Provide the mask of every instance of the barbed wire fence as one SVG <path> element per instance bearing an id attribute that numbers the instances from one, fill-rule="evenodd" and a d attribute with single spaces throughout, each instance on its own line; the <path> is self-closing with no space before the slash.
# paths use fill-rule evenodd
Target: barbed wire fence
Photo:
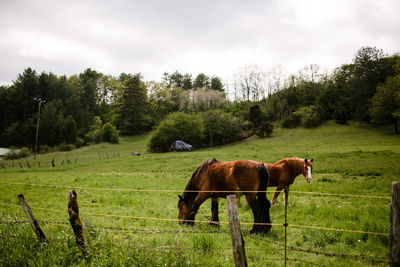
<path id="1" fill-rule="evenodd" d="M 317 265 L 315 263 L 287 257 L 286 254 L 286 249 L 297 252 L 330 257 L 337 257 L 350 259 L 367 261 L 373 263 L 394 263 L 389 260 L 384 258 L 365 255 L 361 255 L 340 253 L 333 253 L 319 250 L 305 249 L 300 247 L 290 246 L 284 243 L 273 241 L 268 239 L 268 242 L 284 248 L 276 250 L 285 250 L 285 266 L 286 260 L 291 261 L 305 262 L 306 264 Z M 161 229 L 127 228 L 94 226 L 86 225 L 85 228 L 92 228 L 101 231 L 112 233 L 150 233 L 152 234 L 157 233 L 161 234 L 170 233 L 177 234 L 181 233 L 190 234 L 200 234 L 204 233 L 217 234 L 226 234 L 230 231 L 215 230 L 211 231 L 180 230 Z M 289 227 L 310 229 L 322 231 L 332 231 L 354 233 L 383 236 L 389 236 L 389 233 L 374 232 L 349 229 L 340 229 L 324 227 L 293 224 L 288 224 L 285 218 L 285 223 L 265 224 L 259 224 L 262 225 L 281 226 L 286 228 Z M 124 215 L 104 214 L 88 212 L 82 212 L 81 215 L 96 216 L 118 218 L 123 218 L 137 220 L 149 220 L 163 222 L 172 222 L 177 223 L 178 219 L 132 216 Z M 291 193 L 302 194 L 308 194 L 324 196 L 359 197 L 364 198 L 387 199 L 392 197 L 375 195 L 343 194 L 338 194 L 319 192 L 290 191 Z M 109 188 L 73 187 L 77 189 L 94 190 L 126 191 L 139 192 L 182 192 L 177 190 L 138 189 Z M 65 186 L 21 183 L 11 182 L 2 184 L 31 186 L 44 187 L 71 188 L 71 186 Z M 46 225 L 62 225 L 66 227 L 71 223 L 59 221 L 37 220 L 39 222 Z M 33 210 L 40 210 L 52 212 L 61 212 L 65 213 L 65 210 L 34 207 Z M 261 241 L 267 240 L 257 235 L 252 235 L 245 232 L 245 238 L 257 239 Z M 158 249 L 167 249 L 186 250 L 192 248 L 184 248 L 169 246 L 163 246 Z M 18 224 L 29 223 L 29 221 L 1 221 L 1 223 L 7 223 Z M 1 206 L 21 207 L 19 205 L 0 202 Z M 265 250 L 265 248 L 246 248 L 246 250 Z M 196 220 L 196 223 L 209 223 L 209 221 Z M 251 223 L 241 222 L 241 225 L 254 225 Z M 265 258 L 265 260 L 278 261 L 277 259 Z M 229 222 L 221 221 L 220 224 L 229 224 Z M 231 250 L 232 248 L 217 249 L 220 250 Z M 250 191 L 254 193 L 259 191 Z"/>
<path id="2" fill-rule="evenodd" d="M 52 168 L 59 167 L 82 164 L 83 163 L 91 163 L 96 161 L 109 160 L 121 159 L 126 158 L 137 157 L 143 154 L 147 154 L 147 151 L 143 153 L 139 152 L 116 152 L 112 151 L 108 152 L 103 152 L 93 153 L 89 155 L 78 155 L 70 154 L 66 152 L 65 157 L 57 157 L 57 158 L 49 156 L 42 157 L 38 156 L 37 159 L 29 158 L 10 159 L 4 160 L 0 159 L 0 170 L 4 169 L 29 169 Z"/>

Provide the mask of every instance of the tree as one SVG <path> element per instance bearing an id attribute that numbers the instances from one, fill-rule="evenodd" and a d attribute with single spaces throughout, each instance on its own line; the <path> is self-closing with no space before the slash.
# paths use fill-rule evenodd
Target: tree
<path id="1" fill-rule="evenodd" d="M 400 59 L 397 65 L 397 69 L 399 74 L 394 77 L 388 77 L 385 84 L 378 86 L 377 90 L 371 101 L 370 113 L 372 120 L 372 124 L 387 124 L 391 123 L 394 125 L 394 129 L 395 133 L 398 133 L 398 126 L 400 119 Z"/>
<path id="2" fill-rule="evenodd" d="M 211 89 L 216 90 L 214 91 L 224 92 L 223 84 L 221 78 L 217 77 L 218 76 L 213 76 L 210 81 L 210 85 Z"/>
<path id="3" fill-rule="evenodd" d="M 353 60 L 354 68 L 351 77 L 352 106 L 355 107 L 354 115 L 357 120 L 370 122 L 368 110 L 369 106 L 369 100 L 375 93 L 377 85 L 384 82 L 386 78 L 385 70 L 386 70 L 384 58 L 387 56 L 382 50 L 375 47 L 361 47 L 357 52 Z"/>
<path id="4" fill-rule="evenodd" d="M 96 110 L 96 104 L 99 78 L 101 77 L 101 74 L 89 68 L 79 75 L 80 83 L 81 86 L 80 91 L 80 100 L 82 107 L 86 108 L 90 113 L 95 114 Z"/>
<path id="5" fill-rule="evenodd" d="M 122 134 L 128 135 L 141 133 L 149 129 L 151 125 L 150 120 L 147 115 L 148 108 L 147 103 L 147 89 L 145 84 L 142 80 L 142 77 L 139 73 L 135 75 L 122 73 L 120 76 L 120 80 L 121 80 L 123 84 L 122 91 L 120 98 L 118 102 L 118 107 L 117 114 L 118 112 L 117 124 Z"/>
<path id="6" fill-rule="evenodd" d="M 193 89 L 193 85 L 192 78 L 191 74 L 186 74 L 183 76 L 183 80 L 182 87 L 184 90 L 189 90 Z"/>
<path id="7" fill-rule="evenodd" d="M 119 141 L 118 131 L 116 129 L 111 123 L 107 123 L 103 125 L 102 134 L 103 140 L 107 142 L 114 143 L 118 143 Z"/>
<path id="8" fill-rule="evenodd" d="M 283 116 L 283 104 L 282 91 L 285 86 L 286 80 L 287 82 L 286 76 L 282 67 L 280 66 L 275 66 L 269 71 L 268 76 L 268 98 L 269 98 L 274 94 L 278 100 L 280 112 L 279 113 L 279 121 L 282 120 Z"/>
<path id="9" fill-rule="evenodd" d="M 209 88 L 210 86 L 210 81 L 209 77 L 202 73 L 201 73 L 196 76 L 196 77 L 193 84 L 194 89 L 203 88 Z"/>
<path id="10" fill-rule="evenodd" d="M 235 91 L 238 90 L 242 95 L 242 100 L 247 101 L 258 101 L 263 98 L 264 98 L 265 94 L 266 75 L 264 71 L 257 65 L 250 65 L 240 69 L 238 74 L 236 75 L 235 84 Z"/>
<path id="11" fill-rule="evenodd" d="M 201 146 L 204 136 L 204 127 L 202 122 L 198 115 L 191 115 L 183 113 L 178 112 L 176 113 L 172 113 L 167 116 L 165 120 L 163 120 L 153 132 L 151 138 L 149 142 L 149 147 L 152 151 L 163 152 L 167 151 L 172 142 L 176 140 L 181 140 L 187 142 L 191 144 L 195 147 Z"/>
<path id="12" fill-rule="evenodd" d="M 266 115 L 262 112 L 259 105 L 255 105 L 251 107 L 250 108 L 249 117 L 249 121 L 252 123 L 254 132 L 257 135 L 261 137 L 268 137 L 272 134 L 273 127 L 272 123 L 268 120 Z"/>

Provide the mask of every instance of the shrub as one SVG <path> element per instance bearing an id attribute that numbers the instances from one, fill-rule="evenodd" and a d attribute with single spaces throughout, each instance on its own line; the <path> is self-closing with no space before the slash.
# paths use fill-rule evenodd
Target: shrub
<path id="1" fill-rule="evenodd" d="M 77 148 L 81 147 L 85 145 L 85 143 L 83 139 L 79 137 L 76 138 L 74 143 Z"/>
<path id="2" fill-rule="evenodd" d="M 116 129 L 112 124 L 108 123 L 106 123 L 103 127 L 102 133 L 103 141 L 109 142 L 112 143 L 118 143 L 119 141 L 118 131 Z"/>
<path id="3" fill-rule="evenodd" d="M 17 159 L 25 157 L 28 157 L 30 154 L 30 149 L 26 147 L 24 147 L 19 150 L 15 149 L 14 149 L 10 151 L 4 155 L 4 159 L 9 160 L 13 159 Z"/>
<path id="4" fill-rule="evenodd" d="M 320 113 L 316 107 L 312 106 L 306 106 L 308 107 L 303 107 L 298 110 L 297 112 L 300 114 L 301 114 L 301 126 L 309 128 L 314 128 L 321 124 L 322 120 L 319 114 L 321 114 Z"/>
<path id="5" fill-rule="evenodd" d="M 101 119 L 97 116 L 95 116 L 91 125 L 89 128 L 89 132 L 85 135 L 85 141 L 88 143 L 100 143 L 102 140 L 102 123 Z"/>
<path id="6" fill-rule="evenodd" d="M 203 143 L 204 135 L 204 127 L 202 121 L 199 116 L 195 115 L 190 115 L 178 112 L 170 114 L 165 118 L 153 132 L 148 146 L 151 151 L 162 152 L 168 151 L 169 146 L 176 140 L 181 140 L 185 142 L 189 143 L 195 147 L 199 147 Z"/>
<path id="7" fill-rule="evenodd" d="M 287 128 L 291 128 L 299 126 L 301 122 L 301 114 L 297 112 L 293 112 L 284 118 L 281 123 L 282 127 Z"/>
<path id="8" fill-rule="evenodd" d="M 28 157 L 30 154 L 30 149 L 26 147 L 24 147 L 20 149 L 18 153 L 19 157 L 19 158 Z"/>
<path id="9" fill-rule="evenodd" d="M 75 145 L 73 144 L 69 144 L 63 143 L 58 146 L 59 151 L 70 151 L 74 149 L 75 149 Z"/>
<path id="10" fill-rule="evenodd" d="M 266 113 L 261 110 L 259 105 L 255 105 L 251 107 L 250 106 L 249 115 L 248 113 L 249 120 L 252 124 L 252 128 L 255 134 L 261 137 L 269 137 L 272 133 L 273 129 L 273 125 L 270 121 L 270 114 L 266 115 Z"/>
<path id="11" fill-rule="evenodd" d="M 256 135 L 257 135 L 260 137 L 270 137 L 273 131 L 273 124 L 266 120 L 262 121 L 261 121 L 255 130 Z"/>
<path id="12" fill-rule="evenodd" d="M 51 151 L 51 147 L 50 147 L 47 145 L 41 145 L 40 144 L 39 149 L 40 154 L 45 154 L 50 152 Z"/>
<path id="13" fill-rule="evenodd" d="M 245 125 L 242 119 L 237 118 L 230 114 L 215 110 L 211 110 L 203 113 L 202 118 L 204 126 L 206 139 L 208 140 L 210 146 L 232 142 L 242 139 L 244 136 Z"/>

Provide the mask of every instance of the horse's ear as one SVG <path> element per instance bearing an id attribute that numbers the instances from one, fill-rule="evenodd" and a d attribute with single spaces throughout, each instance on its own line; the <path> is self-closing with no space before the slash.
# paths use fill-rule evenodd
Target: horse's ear
<path id="1" fill-rule="evenodd" d="M 313 159 L 311 159 L 311 164 L 313 161 Z"/>
<path id="2" fill-rule="evenodd" d="M 306 165 L 308 162 L 307 158 L 304 160 Z"/>
<path id="3" fill-rule="evenodd" d="M 183 201 L 183 199 L 182 195 L 178 195 L 179 199 Z"/>

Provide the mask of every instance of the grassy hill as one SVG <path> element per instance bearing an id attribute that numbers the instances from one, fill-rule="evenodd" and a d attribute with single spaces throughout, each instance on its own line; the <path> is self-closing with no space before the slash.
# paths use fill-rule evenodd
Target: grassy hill
<path id="1" fill-rule="evenodd" d="M 193 171 L 204 161 L 214 157 L 220 160 L 250 159 L 266 162 L 274 162 L 286 157 L 314 158 L 313 180 L 307 185 L 301 175 L 290 188 L 288 214 L 289 225 L 298 225 L 288 227 L 289 265 L 330 265 L 339 266 L 388 265 L 382 261 L 388 258 L 388 236 L 382 235 L 304 228 L 298 226 L 308 226 L 352 230 L 366 232 L 389 233 L 389 212 L 390 198 L 371 198 L 377 196 L 390 197 L 392 181 L 400 180 L 400 136 L 392 134 L 390 129 L 374 129 L 360 124 L 340 125 L 329 122 L 316 129 L 277 129 L 271 138 L 261 139 L 254 137 L 236 144 L 188 152 L 151 154 L 145 154 L 149 135 L 122 138 L 119 145 L 100 144 L 68 152 L 60 152 L 38 156 L 36 161 L 23 159 L 19 161 L 4 163 L 5 169 L 0 170 L 0 263 L 7 265 L 68 265 L 75 264 L 90 265 L 137 265 L 222 266 L 233 265 L 229 226 L 223 223 L 218 231 L 206 224 L 198 223 L 193 227 L 180 226 L 176 222 L 178 193 L 183 191 Z M 283 226 L 274 226 L 268 236 L 254 236 L 249 234 L 252 220 L 252 212 L 243 205 L 239 209 L 249 266 L 283 266 Z M 90 254 L 85 256 L 75 247 L 73 234 L 68 224 L 67 195 L 70 189 L 77 190 L 82 218 L 85 222 Z M 36 217 L 47 222 L 40 223 L 51 242 L 44 247 L 40 246 L 28 224 L 11 224 L 5 222 L 25 220 L 22 208 L 18 206 L 17 194 L 23 193 L 31 206 Z M 283 195 L 279 195 L 277 204 L 270 209 L 272 223 L 284 223 Z M 211 213 L 209 200 L 200 207 L 196 220 L 207 221 Z M 226 201 L 220 200 L 220 221 L 227 221 Z M 300 192 L 315 192 L 360 195 L 372 197 L 324 195 Z M 153 191 L 135 192 L 130 189 L 171 190 L 162 192 Z M 269 188 L 268 199 L 272 197 L 273 188 Z M 57 167 L 52 167 L 51 162 L 53 158 Z M 140 152 L 141 156 L 131 156 L 136 152 Z M 336 254 L 354 255 L 340 257 Z"/>

